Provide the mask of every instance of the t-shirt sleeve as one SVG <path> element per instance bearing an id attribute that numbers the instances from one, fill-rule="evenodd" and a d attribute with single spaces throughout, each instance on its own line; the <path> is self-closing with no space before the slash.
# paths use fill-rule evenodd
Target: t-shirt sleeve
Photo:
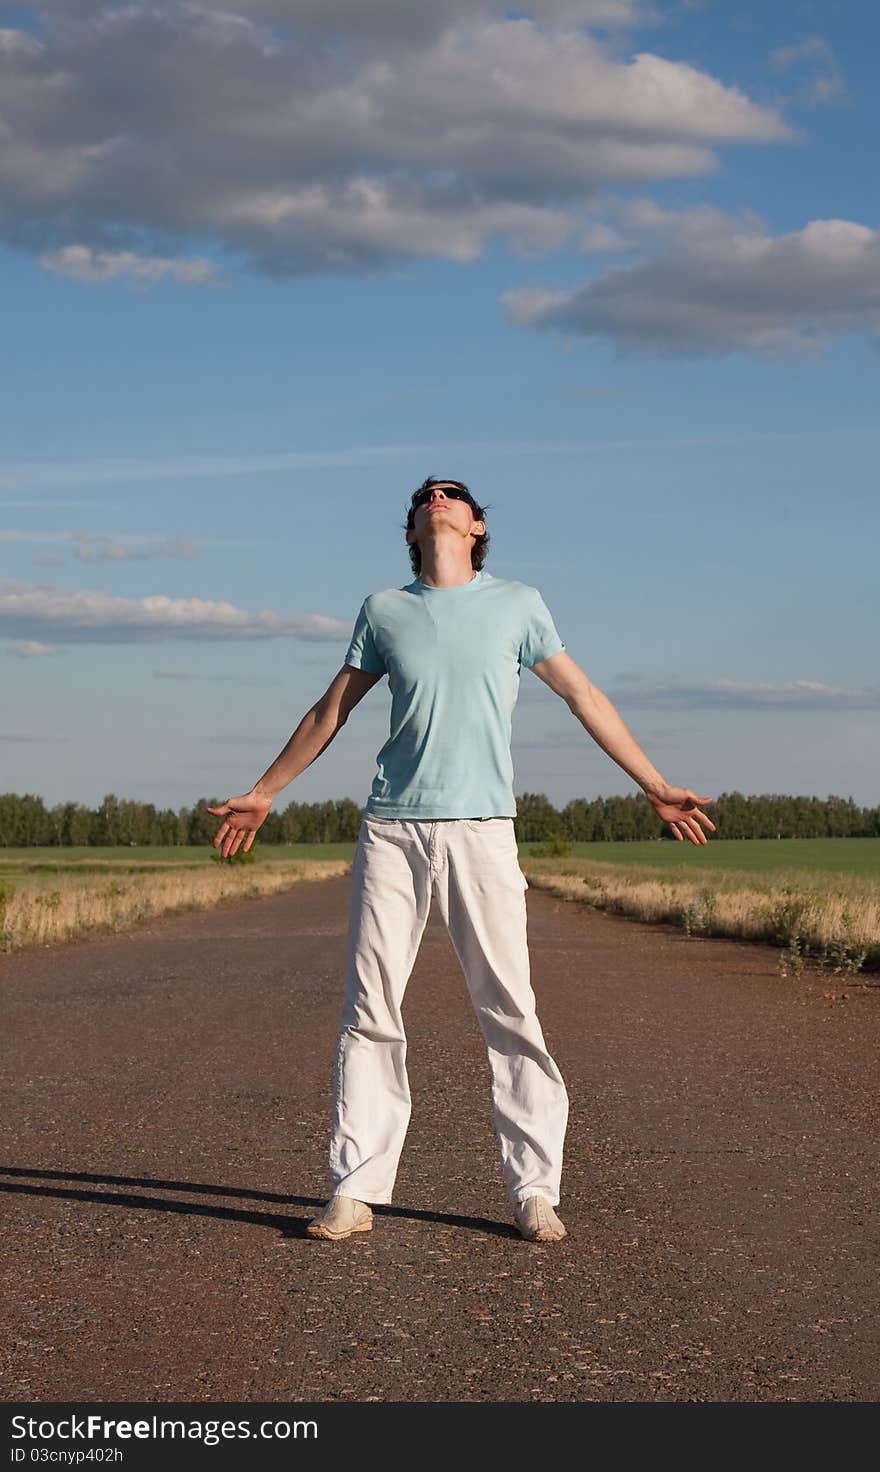
<path id="1" fill-rule="evenodd" d="M 360 608 L 345 658 L 344 663 L 371 673 L 382 674 L 387 673 L 386 665 L 376 646 L 374 634 L 367 611 L 365 601 Z"/>
<path id="2" fill-rule="evenodd" d="M 565 645 L 557 630 L 552 616 L 540 592 L 533 587 L 530 592 L 525 624 L 522 634 L 519 652 L 520 665 L 527 668 L 565 649 Z"/>

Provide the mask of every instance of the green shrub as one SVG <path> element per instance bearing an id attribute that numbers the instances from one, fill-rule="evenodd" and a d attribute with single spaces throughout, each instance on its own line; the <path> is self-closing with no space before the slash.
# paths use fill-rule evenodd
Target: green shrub
<path id="1" fill-rule="evenodd" d="M 868 947 L 855 938 L 853 931 L 853 919 L 851 909 L 845 905 L 841 913 L 842 933 L 826 945 L 822 958 L 822 964 L 829 967 L 836 974 L 854 974 L 860 971 L 868 955 Z"/>
<path id="2" fill-rule="evenodd" d="M 810 949 L 805 934 L 809 927 L 814 915 L 813 901 L 807 896 L 800 894 L 793 886 L 784 886 L 778 901 L 772 908 L 769 915 L 769 939 L 785 947 L 779 957 L 779 964 L 782 975 L 801 973 Z"/>
<path id="3" fill-rule="evenodd" d="M 573 845 L 566 835 L 561 832 L 551 833 L 542 843 L 533 846 L 530 851 L 531 857 L 561 857 L 570 856 L 573 851 Z"/>
<path id="4" fill-rule="evenodd" d="M 703 887 L 695 898 L 683 907 L 680 912 L 681 923 L 687 935 L 712 934 L 715 924 L 717 907 L 715 891 L 708 887 Z"/>
<path id="5" fill-rule="evenodd" d="M 791 886 L 785 886 L 781 892 L 781 896 L 771 910 L 768 919 L 770 931 L 770 939 L 774 942 L 789 946 L 796 942 L 800 943 L 813 917 L 813 902 L 810 897 L 799 893 Z"/>

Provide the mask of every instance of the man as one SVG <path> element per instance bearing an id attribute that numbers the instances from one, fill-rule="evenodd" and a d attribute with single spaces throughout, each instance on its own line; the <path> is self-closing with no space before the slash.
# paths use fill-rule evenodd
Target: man
<path id="1" fill-rule="evenodd" d="M 530 981 L 525 892 L 528 886 L 518 863 L 510 740 L 521 667 L 531 668 L 569 707 L 601 747 L 635 780 L 678 839 L 704 844 L 714 825 L 696 806 L 713 800 L 665 782 L 635 741 L 616 709 L 569 655 L 538 589 L 495 577 L 483 568 L 488 541 L 484 512 L 463 483 L 429 477 L 411 498 L 405 530 L 415 581 L 368 597 L 358 613 L 345 662 L 325 694 L 305 716 L 287 746 L 250 793 L 208 810 L 225 818 L 214 839 L 225 856 L 249 848 L 277 793 L 322 753 L 368 690 L 387 673 L 392 696 L 390 735 L 377 756 L 378 771 L 363 815 L 353 869 L 343 1014 L 337 1046 L 329 1162 L 332 1194 L 325 1208 L 306 1227 L 312 1237 L 335 1241 L 372 1228 L 372 1204 L 390 1202 L 411 1110 L 401 1003 L 435 897 L 457 953 L 487 1047 L 503 1179 L 518 1230 L 528 1241 L 559 1241 L 567 1232 L 556 1212 L 568 1111 L 566 1086 L 543 1038 Z"/>

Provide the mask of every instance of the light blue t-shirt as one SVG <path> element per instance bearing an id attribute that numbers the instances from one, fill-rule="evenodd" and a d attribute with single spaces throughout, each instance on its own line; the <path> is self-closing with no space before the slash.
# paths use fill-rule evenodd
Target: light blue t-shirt
<path id="1" fill-rule="evenodd" d="M 360 608 L 344 663 L 388 677 L 392 703 L 389 737 L 377 755 L 377 773 L 364 811 L 377 816 L 405 819 L 516 817 L 511 750 L 512 715 L 519 689 L 520 668 L 532 666 L 565 648 L 539 590 L 521 582 L 501 579 L 482 569 L 467 583 L 451 588 L 431 588 L 420 580 L 369 595 Z"/>

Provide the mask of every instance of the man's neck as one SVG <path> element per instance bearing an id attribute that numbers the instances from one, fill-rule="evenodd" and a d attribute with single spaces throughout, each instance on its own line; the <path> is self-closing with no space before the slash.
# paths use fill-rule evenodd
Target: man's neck
<path id="1" fill-rule="evenodd" d="M 439 588 L 448 588 L 464 585 L 472 581 L 477 575 L 469 560 L 465 563 L 462 559 L 441 556 L 432 558 L 423 554 L 419 580 L 427 586 Z"/>

